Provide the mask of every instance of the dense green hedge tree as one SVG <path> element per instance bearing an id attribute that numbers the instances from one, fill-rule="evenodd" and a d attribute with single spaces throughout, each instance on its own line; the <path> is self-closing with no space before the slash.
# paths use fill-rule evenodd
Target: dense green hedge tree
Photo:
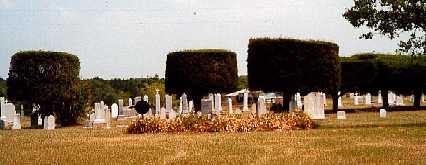
<path id="1" fill-rule="evenodd" d="M 342 91 L 347 92 L 369 92 L 374 93 L 380 90 L 382 91 L 383 101 L 383 107 L 388 109 L 387 92 L 391 90 L 401 94 L 409 95 L 414 94 L 415 97 L 414 106 L 420 109 L 420 101 L 422 93 L 425 89 L 426 83 L 426 58 L 421 56 L 419 57 L 414 57 L 397 55 L 393 55 L 370 53 L 364 53 L 345 58 L 341 58 L 342 78 Z"/>
<path id="2" fill-rule="evenodd" d="M 322 91 L 332 95 L 334 100 L 333 109 L 337 111 L 337 94 L 340 84 L 340 66 L 338 54 L 339 48 L 337 44 L 328 42 L 308 40 L 288 39 L 278 38 L 280 39 L 261 38 L 256 39 L 250 39 L 248 47 L 248 78 L 250 90 L 261 90 L 265 92 L 283 92 L 284 106 L 287 109 L 290 98 L 297 92 L 300 92 L 304 95 L 310 92 Z"/>
<path id="3" fill-rule="evenodd" d="M 218 49 L 201 49 L 197 50 L 188 50 L 168 53 L 167 57 L 167 61 L 165 77 L 165 89 L 167 93 L 172 93 L 180 95 L 185 93 L 194 100 L 194 105 L 196 110 L 200 110 L 201 102 L 201 98 L 209 93 L 216 93 L 233 92 L 237 87 L 238 83 L 237 66 L 236 53 L 230 51 Z"/>
<path id="4" fill-rule="evenodd" d="M 77 122 L 77 118 L 81 115 L 81 106 L 79 106 L 80 86 L 79 88 L 80 80 L 79 76 L 80 64 L 78 57 L 64 52 L 36 51 L 24 51 L 22 52 L 18 52 L 12 56 L 10 64 L 9 75 L 7 82 L 7 94 L 10 101 L 17 102 L 24 102 L 32 104 L 32 103 L 40 105 L 40 112 L 43 116 L 50 115 L 54 113 L 58 116 L 59 121 L 64 125 L 74 124 Z"/>

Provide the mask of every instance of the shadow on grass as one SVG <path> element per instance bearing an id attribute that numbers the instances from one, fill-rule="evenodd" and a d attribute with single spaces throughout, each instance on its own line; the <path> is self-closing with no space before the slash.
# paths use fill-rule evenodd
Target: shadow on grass
<path id="1" fill-rule="evenodd" d="M 357 124 L 326 124 L 320 125 L 322 124 L 317 125 L 317 129 L 321 129 L 340 128 L 344 129 L 349 128 L 375 128 L 382 127 L 395 128 L 399 127 L 414 128 L 419 128 L 423 127 L 426 128 L 426 122 L 421 122 L 423 123 L 399 123 L 401 124 L 395 123 L 377 123 L 367 124 L 363 123 Z"/>
<path id="2" fill-rule="evenodd" d="M 344 111 L 347 113 L 367 112 L 380 112 L 378 111 L 382 108 L 380 107 L 368 107 L 364 108 L 360 108 L 344 109 L 339 109 L 339 111 Z M 389 111 L 422 111 L 426 110 L 426 106 L 422 106 L 421 105 L 420 110 L 413 106 L 396 106 L 392 107 L 388 107 L 390 108 L 386 110 Z M 326 110 L 325 113 L 328 114 L 334 114 L 337 113 L 331 110 Z"/>

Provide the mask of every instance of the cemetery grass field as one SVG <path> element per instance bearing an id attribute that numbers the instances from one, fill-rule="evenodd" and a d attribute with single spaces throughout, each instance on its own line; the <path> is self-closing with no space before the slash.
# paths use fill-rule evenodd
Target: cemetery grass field
<path id="1" fill-rule="evenodd" d="M 124 128 L 100 129 L 84 129 L 80 127 L 63 128 L 54 130 L 36 130 L 32 129 L 12 130 L 0 130 L 0 164 L 28 164 L 32 163 L 43 164 L 57 163 L 62 164 L 139 164 L 143 163 L 154 164 L 297 164 L 301 163 L 316 164 L 333 164 L 337 163 L 358 164 L 423 164 L 426 160 L 426 111 L 410 111 L 388 112 L 388 118 L 380 118 L 376 112 L 347 113 L 347 120 L 336 120 L 336 114 L 327 114 L 327 119 L 322 121 L 316 121 L 318 128 L 309 130 L 297 130 L 281 132 L 224 133 L 191 133 L 169 134 L 124 134 Z M 124 124 L 130 121 L 121 121 L 114 124 Z"/>

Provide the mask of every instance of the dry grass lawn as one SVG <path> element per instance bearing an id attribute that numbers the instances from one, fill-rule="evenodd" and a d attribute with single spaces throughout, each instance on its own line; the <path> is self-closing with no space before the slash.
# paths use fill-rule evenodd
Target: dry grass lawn
<path id="1" fill-rule="evenodd" d="M 318 129 L 277 132 L 225 133 L 192 133 L 170 134 L 145 134 L 133 135 L 124 133 L 124 128 L 102 129 L 84 129 L 80 127 L 64 128 L 53 130 L 33 130 L 29 129 L 15 130 L 0 130 L 0 164 L 144 164 L 280 164 L 424 164 L 426 160 L 426 111 L 388 112 L 388 118 L 380 119 L 377 112 L 367 112 L 347 114 L 347 120 L 336 120 L 336 114 L 327 115 L 327 120 L 316 121 L 319 125 Z"/>

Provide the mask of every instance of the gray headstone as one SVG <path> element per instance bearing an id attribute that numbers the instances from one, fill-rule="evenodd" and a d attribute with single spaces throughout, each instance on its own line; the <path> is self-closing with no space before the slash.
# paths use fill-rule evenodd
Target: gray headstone
<path id="1" fill-rule="evenodd" d="M 159 113 L 161 109 L 161 102 L 160 98 L 159 91 L 160 90 L 156 89 L 155 100 L 155 113 Z"/>
<path id="2" fill-rule="evenodd" d="M 105 110 L 101 108 L 103 108 L 103 107 L 101 103 L 95 103 L 95 118 L 94 123 L 96 124 L 105 123 Z"/>
<path id="3" fill-rule="evenodd" d="M 202 99 L 201 102 L 201 110 L 202 114 L 211 114 L 212 112 L 212 106 L 213 108 L 212 101 L 209 99 Z"/>
<path id="4" fill-rule="evenodd" d="M 243 111 L 248 111 L 248 92 L 247 88 L 244 92 L 243 99 Z"/>
<path id="5" fill-rule="evenodd" d="M 367 105 L 371 105 L 371 94 L 369 93 L 368 92 L 365 96 L 365 104 Z"/>
<path id="6" fill-rule="evenodd" d="M 167 94 L 165 96 L 166 107 L 166 111 L 170 112 L 172 109 L 172 96 Z"/>
<path id="7" fill-rule="evenodd" d="M 161 120 L 166 119 L 166 109 L 165 108 L 161 108 L 159 113 L 160 119 L 163 119 Z"/>
<path id="8" fill-rule="evenodd" d="M 263 116 L 265 113 L 266 115 L 267 110 L 266 112 L 266 103 L 265 96 L 259 96 L 258 99 L 258 105 L 256 113 L 257 117 L 259 117 L 259 118 Z"/>
<path id="9" fill-rule="evenodd" d="M 119 99 L 118 102 L 118 114 L 119 118 L 120 116 L 124 116 L 124 103 L 123 99 Z"/>
<path id="10" fill-rule="evenodd" d="M 175 120 L 176 116 L 176 112 L 174 110 L 170 110 L 168 116 L 169 114 L 169 119 L 171 120 Z"/>
<path id="11" fill-rule="evenodd" d="M 379 104 L 383 104 L 383 99 L 382 98 L 381 91 L 378 91 L 378 99 L 377 103 Z"/>
<path id="12" fill-rule="evenodd" d="M 232 99 L 230 98 L 228 98 L 228 112 L 229 114 L 233 114 L 233 110 Z"/>

